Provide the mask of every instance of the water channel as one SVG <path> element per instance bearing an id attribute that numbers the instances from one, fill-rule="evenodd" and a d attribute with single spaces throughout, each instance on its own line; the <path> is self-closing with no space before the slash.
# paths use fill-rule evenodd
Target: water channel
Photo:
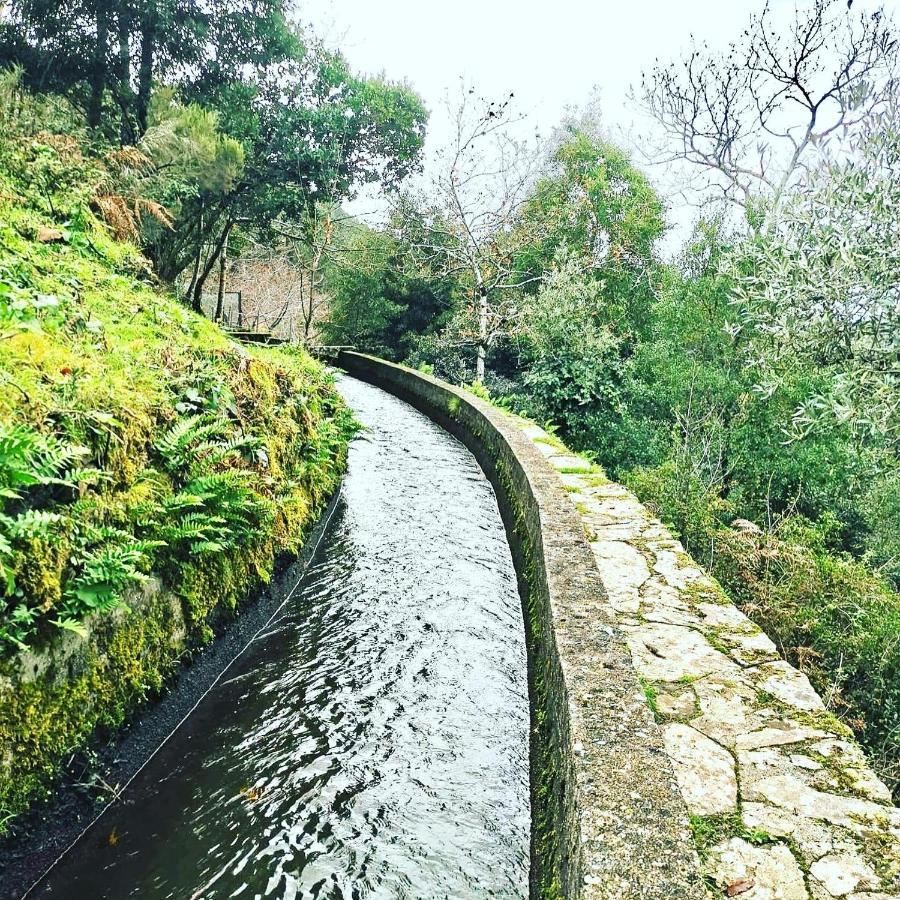
<path id="1" fill-rule="evenodd" d="M 353 443 L 341 500 L 312 563 L 288 603 L 112 806 L 62 859 L 31 895 L 76 900 L 186 898 L 525 898 L 527 894 L 529 840 L 528 705 L 522 617 L 512 560 L 492 488 L 468 450 L 432 422 L 388 393 L 345 377 L 339 387 L 367 430 Z"/>

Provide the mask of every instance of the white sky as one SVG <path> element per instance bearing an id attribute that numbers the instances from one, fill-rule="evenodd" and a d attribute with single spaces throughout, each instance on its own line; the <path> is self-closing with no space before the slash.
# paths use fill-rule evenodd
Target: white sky
<path id="1" fill-rule="evenodd" d="M 391 80 L 406 80 L 423 97 L 431 115 L 426 151 L 448 140 L 449 125 L 443 99 L 458 89 L 460 75 L 482 96 L 497 100 L 514 90 L 518 108 L 530 116 L 530 129 L 549 134 L 570 107 L 582 107 L 598 89 L 603 123 L 612 136 L 623 130 L 639 137 L 650 127 L 626 98 L 630 86 L 638 87 L 642 69 L 649 69 L 657 58 L 663 62 L 675 59 L 690 45 L 691 37 L 722 49 L 739 36 L 751 12 L 760 11 L 762 0 L 517 0 L 300 0 L 301 16 L 327 44 L 341 48 L 355 70 L 363 74 L 385 73 Z M 794 8 L 794 0 L 771 0 L 776 15 L 789 17 Z M 876 8 L 877 0 L 855 0 L 853 12 Z M 351 208 L 363 216 L 373 204 L 361 198 Z M 687 215 L 676 207 L 671 218 L 683 225 Z M 886 0 L 888 8 L 900 11 L 900 0 Z M 648 174 L 659 183 L 665 174 L 651 169 Z M 811 0 L 796 0 L 801 7 Z"/>

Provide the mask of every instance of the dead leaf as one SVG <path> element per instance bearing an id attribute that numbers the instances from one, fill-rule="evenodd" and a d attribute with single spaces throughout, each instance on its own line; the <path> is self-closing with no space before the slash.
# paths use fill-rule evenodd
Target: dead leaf
<path id="1" fill-rule="evenodd" d="M 57 242 L 63 240 L 63 232 L 58 229 L 43 226 L 38 229 L 37 236 L 37 241 L 43 243 Z"/>

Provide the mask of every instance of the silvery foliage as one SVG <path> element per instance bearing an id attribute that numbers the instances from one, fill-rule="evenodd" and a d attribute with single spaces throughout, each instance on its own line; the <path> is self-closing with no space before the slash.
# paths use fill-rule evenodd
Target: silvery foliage
<path id="1" fill-rule="evenodd" d="M 792 438 L 837 423 L 849 423 L 864 437 L 882 440 L 896 450 L 900 444 L 900 96 L 883 111 L 871 118 L 843 158 L 826 160 L 810 175 L 804 188 L 786 201 L 768 232 L 750 239 L 731 261 L 736 286 L 734 300 L 741 328 L 754 357 L 750 362 L 766 373 L 758 390 L 771 394 L 785 374 L 799 365 L 822 376 L 828 386 L 795 410 Z"/>

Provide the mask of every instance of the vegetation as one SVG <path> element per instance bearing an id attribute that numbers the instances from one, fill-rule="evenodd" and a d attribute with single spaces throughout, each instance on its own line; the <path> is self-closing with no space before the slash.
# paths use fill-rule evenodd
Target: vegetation
<path id="1" fill-rule="evenodd" d="M 767 10 L 752 20 L 738 47 L 722 58 L 704 48 L 685 61 L 684 79 L 665 65 L 646 76 L 644 101 L 679 140 L 669 150 L 708 175 L 702 197 L 718 191 L 723 204 L 707 207 L 679 257 L 666 263 L 658 254 L 665 206 L 644 174 L 589 121 L 564 122 L 523 187 L 521 158 L 509 153 L 509 181 L 491 154 L 466 156 L 465 179 L 476 173 L 516 187 L 515 199 L 496 217 L 496 198 L 468 215 L 486 226 L 477 236 L 447 210 L 440 191 L 403 200 L 389 229 L 366 238 L 370 246 L 390 241 L 395 284 L 430 284 L 446 304 L 424 329 L 374 281 L 359 295 L 353 273 L 333 279 L 330 327 L 365 349 L 402 359 L 457 382 L 480 381 L 496 400 L 556 428 L 570 445 L 588 454 L 657 510 L 742 607 L 762 625 L 861 739 L 881 773 L 896 789 L 900 781 L 900 611 L 897 411 L 900 407 L 897 243 L 900 121 L 890 71 L 898 52 L 893 23 L 883 10 L 859 16 L 837 0 L 824 0 L 797 14 L 791 31 L 775 37 Z M 362 302 L 378 321 L 377 328 L 351 330 L 350 320 L 363 321 Z M 478 268 L 445 261 L 475 259 Z M 500 274 L 491 288 L 483 272 Z M 492 124 L 510 116 L 503 106 Z"/>
<path id="2" fill-rule="evenodd" d="M 115 241 L 91 209 L 94 171 L 76 144 L 48 135 L 6 137 L 0 150 L 0 306 L 3 332 L 0 346 L 0 649 L 9 675 L 17 672 L 15 653 L 52 644 L 63 629 L 80 632 L 101 613 L 119 606 L 125 593 L 154 573 L 182 599 L 188 648 L 209 641 L 216 622 L 233 611 L 257 585 L 268 580 L 280 555 L 295 551 L 339 478 L 352 421 L 323 371 L 302 351 L 269 349 L 251 353 L 233 344 L 213 325 L 149 283 L 145 261 L 133 247 Z M 158 690 L 175 661 L 166 628 L 172 614 L 157 602 L 152 613 L 127 622 L 107 657 L 93 661 L 84 676 L 62 687 L 30 684 L 4 697 L 0 743 L 13 762 L 0 776 L 1 819 L 20 811 L 39 790 L 63 753 L 70 753 L 98 722 L 116 724 L 147 692 Z"/>

